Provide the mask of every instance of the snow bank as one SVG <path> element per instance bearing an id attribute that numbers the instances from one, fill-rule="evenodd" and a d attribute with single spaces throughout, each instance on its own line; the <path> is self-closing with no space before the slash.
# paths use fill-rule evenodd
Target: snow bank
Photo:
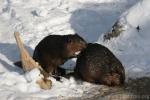
<path id="1" fill-rule="evenodd" d="M 121 22 L 124 27 L 124 30 L 119 37 L 111 39 L 110 41 L 104 42 L 100 40 L 98 41 L 101 43 L 109 47 L 118 57 L 122 62 L 126 70 L 126 76 L 132 78 L 147 76 L 150 76 L 150 54 L 149 55 L 150 45 L 149 38 L 150 36 L 149 31 L 150 33 L 150 28 L 148 28 L 150 24 L 150 17 L 149 19 L 150 13 L 150 1 L 148 0 L 143 0 L 139 2 L 134 6 L 128 10 L 121 16 L 119 21 Z M 137 28 L 139 25 L 139 31 Z"/>

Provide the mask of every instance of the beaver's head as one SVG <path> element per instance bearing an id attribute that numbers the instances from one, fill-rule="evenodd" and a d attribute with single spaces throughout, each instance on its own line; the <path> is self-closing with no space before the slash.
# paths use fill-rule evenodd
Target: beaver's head
<path id="1" fill-rule="evenodd" d="M 64 36 L 65 41 L 64 48 L 65 48 L 64 53 L 67 58 L 70 58 L 77 57 L 77 55 L 79 55 L 81 51 L 85 48 L 86 48 L 87 44 L 85 40 L 77 34 L 73 34 L 75 35 L 68 35 Z"/>

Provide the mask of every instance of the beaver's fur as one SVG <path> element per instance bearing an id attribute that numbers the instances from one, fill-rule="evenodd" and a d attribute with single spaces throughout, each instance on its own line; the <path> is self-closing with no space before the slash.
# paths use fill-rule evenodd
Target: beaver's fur
<path id="1" fill-rule="evenodd" d="M 61 68 L 58 66 L 64 64 L 64 62 L 71 58 L 75 57 L 79 54 L 76 54 L 83 49 L 86 48 L 86 42 L 83 38 L 76 34 L 73 35 L 50 35 L 46 37 L 41 41 L 39 43 L 35 48 L 33 56 L 33 59 L 39 63 L 45 71 L 51 74 L 56 75 L 60 75 L 65 74 L 65 71 Z"/>
<path id="2" fill-rule="evenodd" d="M 110 86 L 121 85 L 124 83 L 125 77 L 125 73 L 124 68 L 121 63 L 114 55 L 110 50 L 103 46 L 99 44 L 95 44 L 89 43 L 91 44 L 88 44 L 87 48 L 82 51 L 78 57 L 77 62 L 75 69 L 75 74 L 82 79 L 89 82 L 95 83 L 102 84 Z"/>

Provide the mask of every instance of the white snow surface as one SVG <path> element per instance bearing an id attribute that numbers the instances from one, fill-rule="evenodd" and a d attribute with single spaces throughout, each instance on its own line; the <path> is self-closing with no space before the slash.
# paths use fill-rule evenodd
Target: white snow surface
<path id="1" fill-rule="evenodd" d="M 81 97 L 85 91 L 89 90 L 93 87 L 95 87 L 95 85 L 85 82 L 81 83 L 77 83 L 73 78 L 69 79 L 62 78 L 62 82 L 54 80 L 56 79 L 51 78 L 52 82 L 52 89 L 48 90 L 42 90 L 33 82 L 27 82 L 25 76 L 25 75 L 21 69 L 13 65 L 13 62 L 20 60 L 17 46 L 14 37 L 14 31 L 19 31 L 28 51 L 32 55 L 34 48 L 38 43 L 41 40 L 48 35 L 53 35 L 57 34 L 62 35 L 78 33 L 82 37 L 89 42 L 96 42 L 106 46 L 119 58 L 125 67 L 127 79 L 146 76 L 150 76 L 150 52 L 149 54 L 150 46 L 149 38 L 150 36 L 150 16 L 150 0 L 0 0 L 0 94 L 1 100 L 40 100 L 49 99 L 53 100 L 70 97 Z M 124 26 L 124 30 L 119 37 L 103 42 L 103 34 L 109 31 L 113 25 L 118 19 Z M 63 67 L 67 69 L 72 69 L 75 65 L 75 59 L 68 61 Z M 140 28 L 139 32 L 135 29 L 138 25 Z M 33 75 L 34 71 L 30 74 Z"/>
<path id="2" fill-rule="evenodd" d="M 140 2 L 139 2 L 121 15 L 119 20 L 124 26 L 124 30 L 119 37 L 111 39 L 111 40 L 106 42 L 102 42 L 101 36 L 98 41 L 100 43 L 101 43 L 111 49 L 118 57 L 122 62 L 126 70 L 126 76 L 132 78 L 142 77 L 146 76 L 150 76 L 150 56 L 149 52 L 150 48 L 150 44 L 149 40 L 150 34 L 149 35 L 150 29 L 149 30 L 150 20 L 150 0 L 144 0 Z M 139 25 L 140 30 L 139 31 L 136 29 Z"/>

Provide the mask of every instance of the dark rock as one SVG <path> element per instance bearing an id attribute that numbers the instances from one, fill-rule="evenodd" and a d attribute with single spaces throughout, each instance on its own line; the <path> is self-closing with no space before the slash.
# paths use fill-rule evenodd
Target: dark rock
<path id="1" fill-rule="evenodd" d="M 112 38 L 118 37 L 123 30 L 124 32 L 123 28 L 123 24 L 122 26 L 121 24 L 118 20 L 112 27 L 112 30 L 110 32 L 106 33 L 105 32 L 104 38 L 104 42 L 106 40 L 110 40 Z"/>

